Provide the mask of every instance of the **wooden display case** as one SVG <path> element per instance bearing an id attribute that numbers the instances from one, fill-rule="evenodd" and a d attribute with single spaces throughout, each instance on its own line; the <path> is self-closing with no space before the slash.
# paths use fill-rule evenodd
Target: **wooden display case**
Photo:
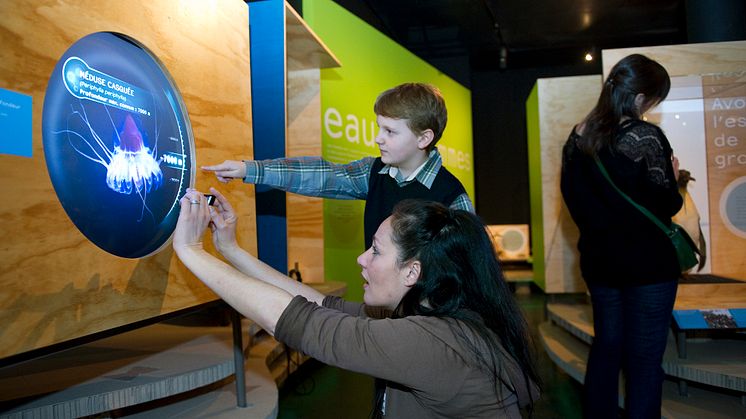
<path id="1" fill-rule="evenodd" d="M 533 260 L 534 280 L 546 293 L 561 293 L 584 292 L 585 286 L 580 275 L 577 248 L 578 231 L 562 199 L 560 188 L 562 149 L 573 127 L 585 117 L 595 104 L 601 89 L 601 77 L 597 75 L 538 79 L 526 103 L 528 119 L 527 123 L 528 137 L 530 194 L 531 200 L 531 240 Z"/>

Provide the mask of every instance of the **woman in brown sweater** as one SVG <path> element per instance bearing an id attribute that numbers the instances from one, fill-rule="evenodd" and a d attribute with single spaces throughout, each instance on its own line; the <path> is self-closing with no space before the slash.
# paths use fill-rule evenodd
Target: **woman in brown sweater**
<path id="1" fill-rule="evenodd" d="M 372 247 L 358 257 L 364 281 L 364 303 L 348 302 L 336 297 L 328 297 L 274 270 L 240 248 L 235 240 L 236 216 L 228 201 L 217 191 L 212 189 L 217 198 L 217 206 L 210 207 L 201 193 L 190 189 L 181 202 L 181 211 L 173 242 L 175 251 L 186 267 L 240 313 L 252 319 L 279 340 L 327 364 L 371 375 L 386 381 L 386 386 L 373 409 L 372 416 L 392 418 L 459 417 L 521 418 L 520 408 L 531 404 L 537 398 L 537 375 L 529 352 L 529 337 L 524 320 L 505 282 L 489 237 L 479 219 L 468 211 L 452 210 L 440 204 L 423 201 L 405 201 L 399 204 L 374 235 Z M 233 266 L 224 263 L 203 250 L 201 240 L 209 224 L 216 248 Z"/>

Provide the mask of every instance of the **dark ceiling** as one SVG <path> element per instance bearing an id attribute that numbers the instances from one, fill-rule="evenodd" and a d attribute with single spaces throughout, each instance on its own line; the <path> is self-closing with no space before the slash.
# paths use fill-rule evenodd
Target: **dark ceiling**
<path id="1" fill-rule="evenodd" d="M 447 73 L 448 62 L 467 64 L 471 72 L 499 70 L 505 68 L 519 68 L 569 65 L 581 62 L 586 51 L 598 51 L 609 48 L 686 43 L 686 20 L 684 0 L 405 0 L 334 0 L 339 4 L 370 24 L 416 55 Z M 504 59 L 501 64 L 501 50 L 504 46 Z"/>

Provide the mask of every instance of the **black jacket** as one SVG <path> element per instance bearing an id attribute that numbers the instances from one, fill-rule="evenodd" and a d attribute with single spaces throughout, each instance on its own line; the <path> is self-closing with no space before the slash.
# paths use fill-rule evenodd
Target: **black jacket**
<path id="1" fill-rule="evenodd" d="M 579 137 L 573 129 L 563 149 L 561 189 L 565 203 L 580 232 L 578 245 L 581 271 L 586 282 L 610 286 L 641 285 L 676 280 L 680 275 L 680 270 L 671 241 L 655 224 L 623 198 L 602 175 L 592 157 L 582 152 L 577 145 Z M 672 217 L 682 206 L 683 200 L 679 193 L 673 171 L 671 146 L 660 128 L 641 120 L 629 120 L 621 124 L 610 146 L 599 151 L 598 155 L 615 184 L 638 204 L 644 206 L 665 224 L 669 225 Z"/>

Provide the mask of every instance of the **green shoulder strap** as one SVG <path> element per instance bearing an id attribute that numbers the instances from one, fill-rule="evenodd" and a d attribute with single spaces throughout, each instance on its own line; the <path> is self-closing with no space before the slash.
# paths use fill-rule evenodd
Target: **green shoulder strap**
<path id="1" fill-rule="evenodd" d="M 620 189 L 614 184 L 604 166 L 597 155 L 593 157 L 596 163 L 596 164 L 605 178 L 606 178 L 613 188 L 624 198 L 652 221 L 660 228 L 669 236 L 674 232 L 668 227 L 664 224 L 655 216 L 648 210 L 642 206 L 636 203 L 627 195 Z"/>

